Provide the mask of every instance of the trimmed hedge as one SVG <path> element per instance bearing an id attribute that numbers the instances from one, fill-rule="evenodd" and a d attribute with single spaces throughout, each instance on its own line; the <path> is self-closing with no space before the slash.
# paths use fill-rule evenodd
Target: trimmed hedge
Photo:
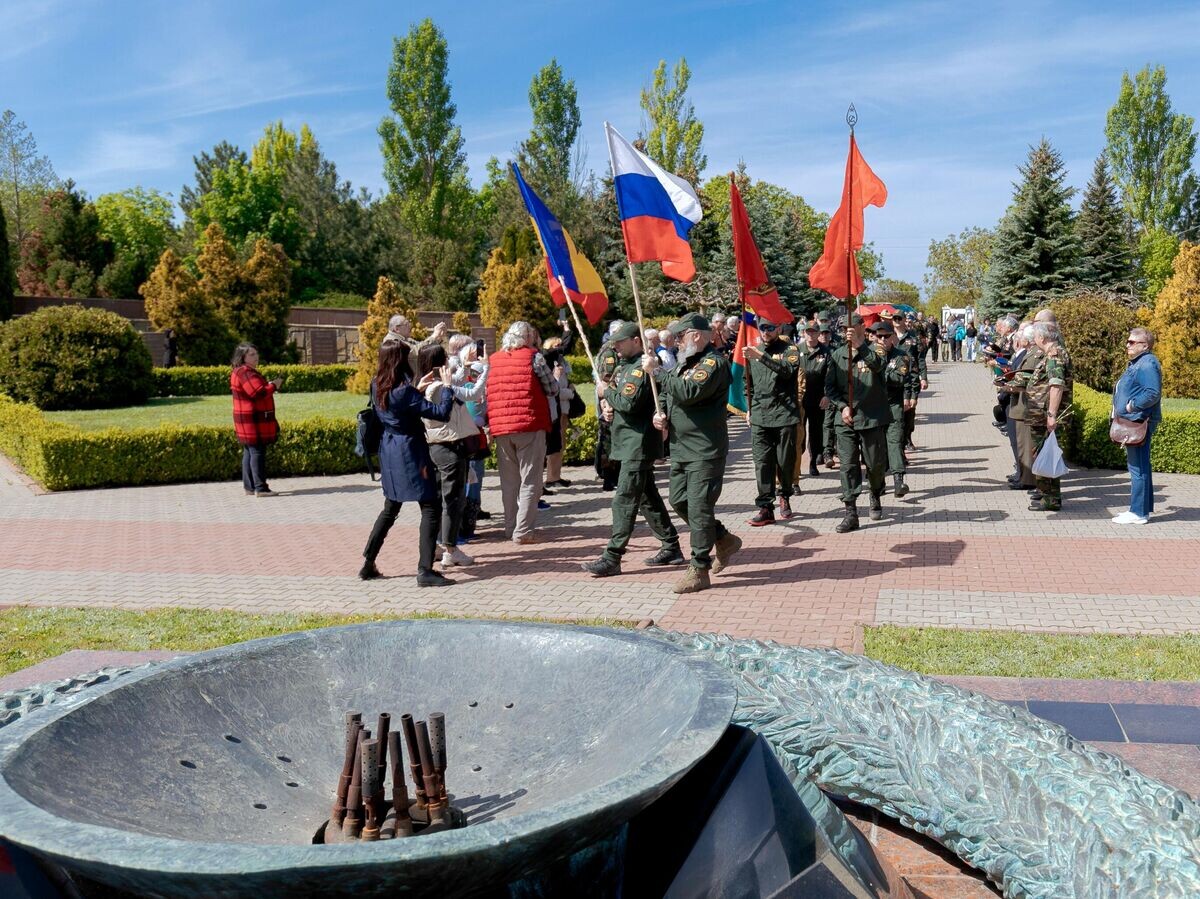
<path id="1" fill-rule="evenodd" d="M 1070 461 L 1092 468 L 1126 468 L 1125 450 L 1108 439 L 1112 396 L 1077 383 L 1073 389 L 1073 410 L 1064 440 L 1064 453 Z M 1151 443 L 1151 466 L 1153 471 L 1200 474 L 1200 411 L 1164 411 L 1163 419 L 1156 430 Z"/>
<path id="2" fill-rule="evenodd" d="M 236 481 L 241 475 L 241 450 L 231 427 L 166 425 L 154 428 L 83 431 L 46 418 L 33 405 L 17 403 L 0 394 L 0 451 L 18 463 L 28 475 L 50 490 L 58 490 L 202 481 Z M 316 417 L 282 427 L 279 440 L 268 452 L 268 476 L 275 477 L 302 475 L 332 475 L 366 471 L 364 461 L 354 454 L 356 421 Z M 589 414 L 572 425 L 564 459 L 569 464 L 591 464 L 598 427 L 594 415 Z"/>
<path id="3" fill-rule="evenodd" d="M 230 394 L 230 369 L 226 366 L 180 366 L 171 368 L 157 368 L 153 370 L 155 396 L 210 396 Z M 284 390 L 290 392 L 334 392 L 347 390 L 347 381 L 355 370 L 355 366 L 343 364 L 320 365 L 281 364 L 262 366 L 260 370 L 268 380 L 281 376 L 285 377 Z"/>

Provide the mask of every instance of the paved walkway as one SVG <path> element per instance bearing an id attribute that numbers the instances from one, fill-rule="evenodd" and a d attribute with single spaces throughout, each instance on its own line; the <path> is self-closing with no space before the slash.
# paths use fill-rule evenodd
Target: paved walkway
<path id="1" fill-rule="evenodd" d="M 654 618 L 666 627 L 710 630 L 808 644 L 860 649 L 862 624 L 885 623 L 1058 631 L 1169 633 L 1200 630 L 1200 476 L 1156 475 L 1158 512 L 1149 527 L 1117 527 L 1108 521 L 1127 504 L 1128 478 L 1123 471 L 1079 471 L 1065 478 L 1063 513 L 1031 513 L 1025 493 L 1007 489 L 1002 479 L 1010 469 L 1007 441 L 990 425 L 992 398 L 986 371 L 966 364 L 942 364 L 933 369 L 931 391 L 922 402 L 910 494 L 901 502 L 885 496 L 885 519 L 844 537 L 833 532 L 841 512 L 836 471 L 805 479 L 793 522 L 751 530 L 754 488 L 746 430 L 737 425 L 720 513 L 725 525 L 742 535 L 747 547 L 710 591 L 677 598 L 669 589 L 679 570 L 664 573 L 638 564 L 657 547 L 643 526 L 634 539 L 623 577 L 593 581 L 578 566 L 600 552 L 609 531 L 608 499 L 583 468 L 568 470 L 575 486 L 558 492 L 542 519 L 542 544 L 518 547 L 501 540 L 494 526 L 468 548 L 479 564 L 456 575 L 458 586 L 423 591 L 414 584 L 416 515 L 406 507 L 378 562 L 389 578 L 367 583 L 356 580 L 362 547 L 382 497 L 365 475 L 273 481 L 285 495 L 268 501 L 244 497 L 239 482 L 35 494 L 7 464 L 0 471 L 0 604 L 150 607 L 171 605 L 263 611 L 443 612 L 487 616 Z M 501 507 L 495 475 L 489 472 L 484 505 L 495 512 Z"/>

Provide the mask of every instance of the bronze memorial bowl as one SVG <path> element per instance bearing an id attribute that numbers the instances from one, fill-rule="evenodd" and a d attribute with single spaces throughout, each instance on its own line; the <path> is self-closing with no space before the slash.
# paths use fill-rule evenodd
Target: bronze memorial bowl
<path id="1" fill-rule="evenodd" d="M 127 675 L 0 728 L 0 836 L 84 879 L 141 896 L 379 895 L 400 891 L 463 896 L 528 874 L 611 833 L 662 794 L 708 752 L 729 725 L 737 694 L 730 674 L 715 665 L 689 657 L 668 643 L 629 631 L 505 622 L 420 620 L 386 622 L 297 633 L 199 653 Z M 360 711 L 368 725 L 378 712 L 446 713 L 448 791 L 469 822 L 462 829 L 373 843 L 315 845 L 313 836 L 327 818 L 342 765 L 345 712 Z"/>

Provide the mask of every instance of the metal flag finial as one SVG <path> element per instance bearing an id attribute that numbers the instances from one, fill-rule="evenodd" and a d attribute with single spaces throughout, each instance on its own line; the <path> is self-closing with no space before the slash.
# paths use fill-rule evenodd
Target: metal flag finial
<path id="1" fill-rule="evenodd" d="M 846 114 L 846 121 L 852 132 L 858 120 L 858 115 L 853 103 L 851 103 Z"/>

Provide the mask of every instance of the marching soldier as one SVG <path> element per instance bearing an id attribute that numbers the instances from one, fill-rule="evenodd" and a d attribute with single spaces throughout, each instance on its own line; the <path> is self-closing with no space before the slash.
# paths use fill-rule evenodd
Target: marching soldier
<path id="1" fill-rule="evenodd" d="M 740 538 L 728 532 L 715 516 L 715 505 L 721 493 L 729 445 L 726 418 L 726 403 L 731 376 L 729 362 L 712 346 L 710 324 L 702 315 L 691 313 L 669 327 L 679 339 L 677 366 L 661 378 L 662 397 L 666 400 L 666 412 L 654 415 L 654 425 L 662 429 L 669 420 L 672 450 L 670 472 L 670 504 L 679 516 L 689 524 L 692 561 L 683 577 L 673 588 L 675 594 L 691 593 L 711 587 L 709 569 L 718 574 L 742 545 Z M 657 357 L 643 356 L 642 368 L 651 373 L 660 367 Z"/>
<path id="2" fill-rule="evenodd" d="M 903 497 L 909 491 L 904 479 L 906 471 L 906 460 L 904 455 L 905 433 L 905 413 L 914 401 L 920 385 L 911 354 L 898 346 L 893 326 L 883 320 L 870 327 L 876 341 L 884 348 L 886 363 L 884 374 L 892 420 L 887 426 L 886 434 L 888 463 L 888 473 L 893 476 L 894 493 L 897 498 Z"/>
<path id="3" fill-rule="evenodd" d="M 619 479 L 619 464 L 610 456 L 611 438 L 611 425 L 602 415 L 599 419 L 595 455 L 595 469 L 602 482 L 602 488 L 605 492 L 614 490 Z M 604 343 L 600 347 L 595 360 L 597 369 L 596 376 L 602 381 L 610 381 L 619 361 L 618 356 L 612 345 L 612 335 L 627 323 L 617 320 L 610 324 Z M 599 412 L 599 394 L 596 399 Z"/>
<path id="4" fill-rule="evenodd" d="M 887 460 L 886 432 L 891 416 L 884 380 L 886 361 L 882 346 L 867 343 L 862 316 L 852 313 L 846 332 L 847 342 L 832 352 L 826 378 L 826 394 L 837 415 L 836 430 L 845 516 L 836 529 L 840 534 L 859 528 L 856 500 L 862 489 L 861 457 L 866 466 L 870 489 L 870 519 L 882 519 L 881 497 Z M 853 378 L 853 406 L 850 405 L 850 378 Z"/>
<path id="5" fill-rule="evenodd" d="M 778 324 L 760 318 L 758 324 L 760 338 L 758 347 L 745 347 L 744 352 L 747 363 L 745 374 L 752 452 L 756 473 L 758 492 L 756 500 L 758 512 L 748 523 L 758 528 L 775 522 L 774 505 L 778 494 L 779 517 L 785 521 L 792 517 L 790 501 L 794 489 L 796 457 L 796 433 L 800 418 L 797 376 L 801 368 L 801 354 L 794 344 L 781 338 Z M 776 489 L 776 473 L 780 483 Z"/>
<path id="6" fill-rule="evenodd" d="M 922 337 L 915 328 L 915 317 L 898 312 L 893 315 L 893 326 L 895 330 L 896 344 L 900 349 L 907 351 L 912 359 L 914 372 L 919 389 L 923 391 L 928 388 L 928 380 L 923 341 Z M 912 438 L 915 427 L 917 396 L 911 397 L 911 403 L 906 402 L 903 411 L 903 447 L 914 448 Z"/>
<path id="7" fill-rule="evenodd" d="M 837 418 L 837 410 L 830 404 L 826 404 L 823 420 L 823 459 L 827 469 L 833 469 L 837 467 L 835 460 L 835 425 Z M 834 349 L 838 347 L 840 343 L 830 324 L 827 316 L 823 319 L 818 314 L 818 331 L 820 341 L 831 356 Z"/>
<path id="8" fill-rule="evenodd" d="M 649 377 L 641 366 L 642 341 L 635 323 L 622 323 L 610 337 L 609 348 L 618 358 L 610 377 L 597 380 L 597 401 L 601 403 L 605 419 L 611 421 L 609 456 L 621 465 L 612 504 L 613 525 L 610 542 L 600 558 L 581 566 L 596 578 L 621 574 L 621 560 L 632 534 L 639 509 L 661 544 L 660 551 L 645 562 L 650 565 L 676 565 L 685 562 L 679 547 L 679 537 L 655 483 L 654 463 L 663 453 L 662 432 L 652 425 L 654 406 Z"/>
<path id="9" fill-rule="evenodd" d="M 803 344 L 798 348 L 802 358 L 804 377 L 803 382 L 802 409 L 805 420 L 806 433 L 802 435 L 802 443 L 807 444 L 809 455 L 809 475 L 813 477 L 819 476 L 818 466 L 823 454 L 826 410 L 829 404 L 825 396 L 825 380 L 830 351 L 826 345 L 820 342 L 819 325 L 814 321 L 805 326 Z"/>

